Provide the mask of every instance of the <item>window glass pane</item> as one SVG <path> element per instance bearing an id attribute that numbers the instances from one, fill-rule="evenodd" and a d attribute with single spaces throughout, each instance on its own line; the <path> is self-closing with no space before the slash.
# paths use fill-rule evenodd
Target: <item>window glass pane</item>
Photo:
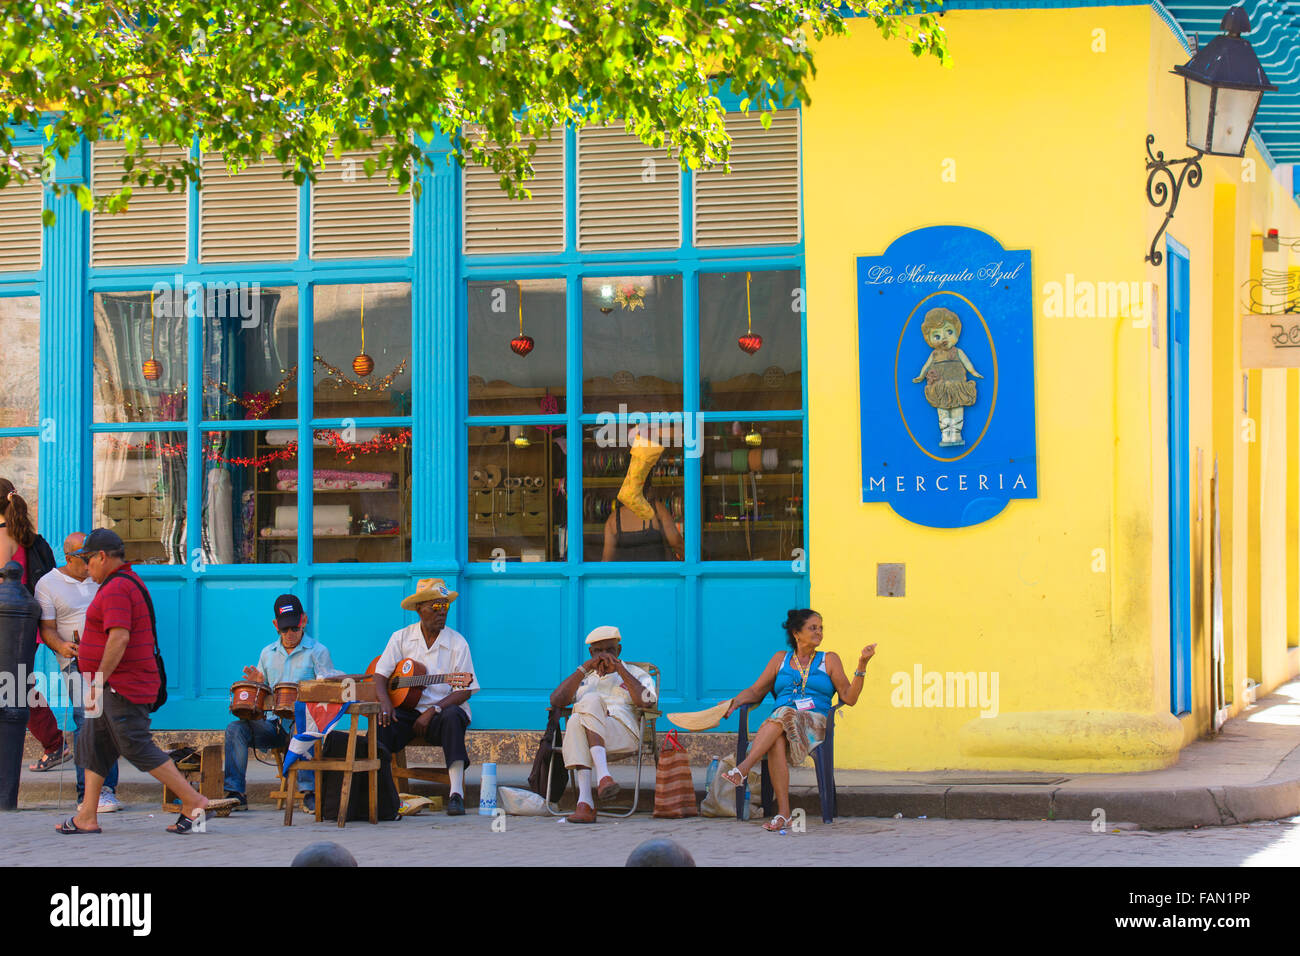
<path id="1" fill-rule="evenodd" d="M 622 404 L 630 411 L 682 410 L 682 293 L 680 276 L 622 276 L 582 280 L 583 364 L 583 412 L 618 414 Z"/>
<path id="2" fill-rule="evenodd" d="M 409 415 L 411 407 L 411 292 L 409 283 L 356 285 L 323 285 L 314 287 L 314 313 L 313 340 L 316 359 L 313 374 L 315 419 Z"/>
<path id="3" fill-rule="evenodd" d="M 17 427 L 37 424 L 41 365 L 40 356 L 40 298 L 33 296 L 0 297 L 0 339 L 4 344 L 5 361 L 0 364 L 0 427 Z"/>
<path id="4" fill-rule="evenodd" d="M 24 500 L 27 505 L 31 522 L 39 531 L 40 527 L 37 521 L 38 490 L 38 461 L 40 442 L 38 437 L 0 437 L 0 477 L 7 478 L 13 485 L 15 490 Z"/>
<path id="5" fill-rule="evenodd" d="M 183 431 L 95 434 L 93 448 L 93 525 L 115 529 L 126 545 L 127 559 L 132 562 L 152 564 L 178 564 L 186 562 L 186 437 Z"/>
<path id="6" fill-rule="evenodd" d="M 179 421 L 186 418 L 187 372 L 187 334 L 186 303 L 184 291 L 161 286 L 156 292 L 97 293 L 94 297 L 94 379 L 93 384 L 94 422 Z"/>
<path id="7" fill-rule="evenodd" d="M 794 560 L 794 548 L 803 548 L 803 427 L 800 421 L 709 423 L 702 467 L 702 515 L 701 558 L 705 560 Z"/>
<path id="8" fill-rule="evenodd" d="M 279 429 L 253 432 L 206 432 L 203 437 L 203 533 L 204 561 L 215 564 L 291 563 L 296 555 L 297 453 L 295 429 Z"/>
<path id="9" fill-rule="evenodd" d="M 210 283 L 204 299 L 203 386 L 203 420 L 234 420 L 263 418 L 290 419 L 297 418 L 298 328 L 298 291 L 296 286 L 262 288 L 256 283 Z"/>
<path id="10" fill-rule="evenodd" d="M 735 411 L 802 408 L 802 293 L 799 289 L 800 271 L 796 270 L 708 273 L 699 274 L 701 410 Z"/>
<path id="11" fill-rule="evenodd" d="M 561 278 L 474 282 L 468 283 L 469 415 L 487 415 L 559 413 L 565 412 L 566 332 L 565 282 Z M 522 335 L 520 308 L 522 296 Z"/>
<path id="12" fill-rule="evenodd" d="M 410 428 L 371 428 L 356 426 L 352 435 L 346 430 L 316 430 L 313 457 L 313 515 L 314 559 L 317 563 L 370 562 L 396 562 L 410 560 L 411 507 L 410 494 Z M 297 510 L 276 523 L 297 528 Z"/>
<path id="13" fill-rule="evenodd" d="M 567 444 L 564 429 L 557 426 L 499 426 L 468 428 L 469 498 L 468 508 L 469 560 L 490 561 L 498 557 L 508 561 L 557 561 L 567 559 L 567 534 L 565 484 Z"/>
<path id="14" fill-rule="evenodd" d="M 646 561 L 679 560 L 682 555 L 684 449 L 664 435 L 659 440 L 663 448 L 655 462 L 634 464 L 626 436 L 602 425 L 584 428 L 583 459 L 583 499 L 584 561 Z M 651 512 L 648 519 L 619 501 L 617 497 L 628 476 Z"/>

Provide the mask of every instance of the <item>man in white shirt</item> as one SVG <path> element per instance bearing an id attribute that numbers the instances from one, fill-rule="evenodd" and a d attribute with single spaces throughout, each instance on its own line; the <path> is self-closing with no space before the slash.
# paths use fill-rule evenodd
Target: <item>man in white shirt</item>
<path id="1" fill-rule="evenodd" d="M 42 576 L 35 586 L 35 596 L 41 608 L 40 632 L 42 640 L 57 656 L 73 706 L 72 715 L 75 731 L 74 739 L 79 738 L 84 717 L 80 675 L 75 663 L 78 635 L 84 631 L 86 611 L 97 592 L 98 584 L 91 578 L 85 559 L 74 554 L 84 545 L 84 533 L 74 532 L 65 539 L 63 546 L 65 566 L 55 568 Z M 118 781 L 118 768 L 115 762 L 104 782 L 98 804 L 98 813 L 117 811 L 121 806 L 114 794 Z M 83 802 L 85 789 L 84 769 L 79 763 L 76 768 L 77 803 Z"/>
<path id="2" fill-rule="evenodd" d="M 552 707 L 573 706 L 573 712 L 565 728 L 563 743 L 565 766 L 574 770 L 579 790 L 577 808 L 567 819 L 572 823 L 593 823 L 596 819 L 591 780 L 593 768 L 597 781 L 596 797 L 603 803 L 618 794 L 620 787 L 608 772 L 608 758 L 634 754 L 640 745 L 640 718 L 636 711 L 651 706 L 657 699 L 653 677 L 643 670 L 620 660 L 621 634 L 617 627 L 606 625 L 593 629 L 585 639 L 591 658 L 580 666 L 555 689 L 550 700 Z"/>
<path id="3" fill-rule="evenodd" d="M 468 643 L 461 634 L 445 626 L 448 610 L 459 594 L 448 589 L 442 579 L 420 579 L 416 593 L 401 601 L 402 608 L 418 613 L 420 621 L 393 633 L 375 668 L 375 689 L 380 709 L 379 740 L 390 752 L 397 753 L 415 738 L 423 738 L 429 745 L 442 747 L 450 779 L 447 815 L 464 815 L 463 781 L 468 759 L 464 736 L 471 717 L 468 699 L 478 688 Z M 388 682 L 394 673 L 407 670 L 401 663 L 408 660 L 422 664 L 426 675 L 470 674 L 467 686 L 455 690 L 450 682 L 432 683 L 424 687 L 413 709 L 397 709 L 389 695 Z"/>

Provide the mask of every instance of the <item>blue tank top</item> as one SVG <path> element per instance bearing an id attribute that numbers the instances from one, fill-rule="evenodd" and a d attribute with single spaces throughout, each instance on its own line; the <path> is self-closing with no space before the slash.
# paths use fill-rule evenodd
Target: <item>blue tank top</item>
<path id="1" fill-rule="evenodd" d="M 776 698 L 776 706 L 795 706 L 795 697 L 805 696 L 813 699 L 815 712 L 825 715 L 830 713 L 834 688 L 830 675 L 820 669 L 824 661 L 825 656 L 824 652 L 816 652 L 810 666 L 806 690 L 800 695 L 802 681 L 799 669 L 793 665 L 793 652 L 788 652 L 774 682 L 773 692 Z"/>

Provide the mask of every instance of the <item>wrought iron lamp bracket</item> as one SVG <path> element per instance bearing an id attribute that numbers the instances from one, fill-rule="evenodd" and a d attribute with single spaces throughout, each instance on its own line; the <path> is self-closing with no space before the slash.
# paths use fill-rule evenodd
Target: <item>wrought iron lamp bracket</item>
<path id="1" fill-rule="evenodd" d="M 1155 140 L 1154 133 L 1146 136 L 1146 149 L 1148 157 L 1146 168 L 1148 175 L 1146 187 L 1146 194 L 1149 204 L 1156 209 L 1168 204 L 1168 209 L 1161 225 L 1154 237 L 1145 260 L 1156 266 L 1162 265 L 1163 255 L 1157 248 L 1158 243 L 1174 216 L 1184 184 L 1194 189 L 1201 183 L 1202 171 L 1200 161 L 1204 154 L 1202 150 L 1196 150 L 1194 155 L 1179 159 L 1166 160 L 1163 151 L 1157 151 L 1153 156 L 1151 148 Z M 1182 166 L 1181 171 L 1176 176 L 1173 167 Z"/>

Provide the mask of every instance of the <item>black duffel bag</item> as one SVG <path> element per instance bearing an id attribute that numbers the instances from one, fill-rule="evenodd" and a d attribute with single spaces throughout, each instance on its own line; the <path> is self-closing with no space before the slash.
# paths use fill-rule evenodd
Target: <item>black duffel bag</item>
<path id="1" fill-rule="evenodd" d="M 391 753 L 381 742 L 378 747 L 381 766 L 378 775 L 377 820 L 390 821 L 399 819 L 398 809 L 400 804 L 392 772 Z M 337 820 L 343 777 L 343 771 L 316 771 L 316 798 L 321 801 L 322 816 L 324 820 Z M 354 772 L 346 817 L 347 821 L 369 821 L 369 797 L 368 774 Z M 324 759 L 342 759 L 346 758 L 348 735 L 347 731 L 335 731 L 326 736 L 322 749 Z M 360 759 L 368 756 L 367 740 L 359 735 L 356 741 L 356 757 Z"/>

